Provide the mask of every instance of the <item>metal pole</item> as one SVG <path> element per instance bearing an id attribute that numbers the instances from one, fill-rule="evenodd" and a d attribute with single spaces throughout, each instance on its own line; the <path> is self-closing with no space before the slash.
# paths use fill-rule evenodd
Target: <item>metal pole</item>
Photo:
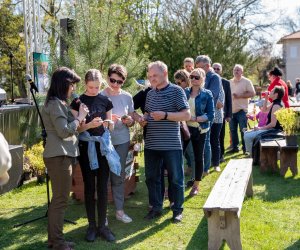
<path id="1" fill-rule="evenodd" d="M 37 34 L 37 30 L 36 19 L 37 18 L 36 13 L 35 0 L 32 0 L 32 4 L 33 18 L 33 23 L 34 39 L 34 52 L 39 52 L 38 49 L 38 44 L 37 40 L 38 40 Z"/>
<path id="2" fill-rule="evenodd" d="M 14 91 L 13 76 L 13 57 L 14 57 L 12 53 L 10 52 L 9 56 L 10 58 L 10 69 L 11 85 L 11 102 L 14 103 Z"/>
<path id="3" fill-rule="evenodd" d="M 25 43 L 26 59 L 26 74 L 30 74 L 29 63 L 29 56 L 28 39 L 28 34 L 27 17 L 27 13 L 28 13 L 27 11 L 26 0 L 23 0 L 23 7 L 24 23 L 24 33 Z"/>

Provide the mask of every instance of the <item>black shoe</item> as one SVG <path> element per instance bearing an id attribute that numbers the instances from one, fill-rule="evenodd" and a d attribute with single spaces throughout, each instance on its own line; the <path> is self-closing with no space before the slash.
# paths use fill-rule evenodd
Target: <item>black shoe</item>
<path id="1" fill-rule="evenodd" d="M 192 179 L 188 181 L 187 180 L 186 187 L 188 188 L 192 187 L 194 183 L 194 180 Z"/>
<path id="2" fill-rule="evenodd" d="M 157 218 L 161 216 L 162 214 L 162 212 L 158 211 L 150 210 L 146 216 L 145 215 L 144 219 L 151 220 L 155 218 Z"/>
<path id="3" fill-rule="evenodd" d="M 98 229 L 98 236 L 109 242 L 114 242 L 116 240 L 115 236 L 107 226 L 105 226 L 103 227 Z"/>
<path id="4" fill-rule="evenodd" d="M 238 148 L 234 148 L 226 152 L 229 153 L 238 153 L 239 151 L 239 149 Z"/>
<path id="5" fill-rule="evenodd" d="M 91 242 L 95 241 L 97 233 L 96 231 L 96 227 L 94 226 L 89 226 L 87 230 L 86 237 L 85 236 L 86 241 Z"/>
<path id="6" fill-rule="evenodd" d="M 172 217 L 173 223 L 178 223 L 182 222 L 183 217 L 182 213 L 177 213 L 179 214 L 173 214 L 173 219 Z"/>
<path id="7" fill-rule="evenodd" d="M 224 157 L 223 155 L 220 159 L 220 163 L 226 162 L 225 161 Z"/>

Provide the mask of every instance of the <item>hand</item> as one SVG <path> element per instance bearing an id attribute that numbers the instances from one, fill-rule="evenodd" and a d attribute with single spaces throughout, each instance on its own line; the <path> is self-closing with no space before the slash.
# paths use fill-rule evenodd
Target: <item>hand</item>
<path id="1" fill-rule="evenodd" d="M 78 115 L 78 119 L 82 121 L 86 116 L 89 112 L 89 110 L 87 106 L 85 104 L 81 103 L 79 109 Z"/>
<path id="2" fill-rule="evenodd" d="M 222 102 L 218 101 L 217 100 L 216 107 L 218 109 L 224 108 L 222 107 L 224 106 Z"/>
<path id="3" fill-rule="evenodd" d="M 112 121 L 115 123 L 120 120 L 121 120 L 121 117 L 115 114 L 112 114 Z"/>
<path id="4" fill-rule="evenodd" d="M 254 127 L 254 131 L 257 131 L 261 129 L 258 127 Z"/>
<path id="5" fill-rule="evenodd" d="M 132 117 L 130 116 L 126 116 L 126 118 L 121 118 L 123 124 L 127 125 L 128 126 L 132 125 L 133 121 Z"/>
<path id="6" fill-rule="evenodd" d="M 99 117 L 94 118 L 91 122 L 88 123 L 89 128 L 95 128 L 101 126 L 103 124 L 103 120 Z"/>
<path id="7" fill-rule="evenodd" d="M 204 122 L 207 120 L 202 116 L 198 116 L 197 118 L 196 116 L 196 121 L 199 122 Z"/>
<path id="8" fill-rule="evenodd" d="M 234 99 L 239 99 L 239 95 L 235 93 L 232 94 L 232 95 Z"/>
<path id="9" fill-rule="evenodd" d="M 161 111 L 154 111 L 156 112 L 151 112 L 150 115 L 155 121 L 163 120 L 165 116 L 165 112 Z"/>
<path id="10" fill-rule="evenodd" d="M 230 122 L 231 121 L 231 117 L 226 117 L 225 120 L 226 122 Z"/>
<path id="11" fill-rule="evenodd" d="M 147 116 L 149 115 L 145 115 L 140 117 L 139 116 L 138 123 L 139 123 L 141 127 L 145 127 L 146 126 L 148 122 L 147 121 Z"/>

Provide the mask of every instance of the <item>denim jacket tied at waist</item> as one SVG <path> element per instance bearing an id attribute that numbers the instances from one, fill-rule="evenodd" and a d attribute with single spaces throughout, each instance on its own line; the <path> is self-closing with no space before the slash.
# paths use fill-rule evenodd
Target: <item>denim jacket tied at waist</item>
<path id="1" fill-rule="evenodd" d="M 111 142 L 111 137 L 109 132 L 106 128 L 105 131 L 102 136 L 92 136 L 86 131 L 83 132 L 79 134 L 79 140 L 88 142 L 88 156 L 91 170 L 97 169 L 99 168 L 99 164 L 97 156 L 96 148 L 95 143 L 96 141 L 100 143 L 100 147 L 101 155 L 106 157 L 110 170 L 110 171 L 119 176 L 120 176 L 121 172 L 121 167 L 120 158 L 118 154 L 113 146 Z"/>

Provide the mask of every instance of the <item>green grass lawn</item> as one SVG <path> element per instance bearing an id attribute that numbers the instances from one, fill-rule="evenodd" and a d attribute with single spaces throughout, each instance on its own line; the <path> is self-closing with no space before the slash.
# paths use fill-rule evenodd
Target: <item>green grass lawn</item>
<path id="1" fill-rule="evenodd" d="M 114 219 L 114 209 L 111 203 L 109 207 L 108 218 L 110 227 L 117 237 L 117 242 L 112 244 L 98 239 L 93 243 L 86 243 L 84 239 L 87 223 L 84 205 L 70 198 L 70 204 L 67 210 L 66 218 L 77 222 L 77 225 L 65 224 L 64 232 L 67 239 L 71 239 L 76 242 L 76 249 L 191 249 L 207 249 L 208 236 L 207 231 L 207 221 L 204 216 L 202 208 L 219 174 L 214 172 L 202 180 L 200 195 L 186 200 L 184 207 L 184 221 L 180 224 L 172 224 L 170 220 L 172 214 L 166 200 L 163 217 L 151 222 L 142 219 L 147 212 L 148 206 L 147 191 L 144 180 L 142 154 L 139 158 L 141 177 L 136 192 L 126 203 L 125 211 L 133 218 L 133 223 L 125 224 Z M 254 198 L 245 199 L 241 214 L 241 233 L 243 249 L 300 249 L 300 175 L 293 179 L 289 170 L 285 178 L 275 175 L 260 173 L 256 165 L 253 169 L 254 189 Z M 6 194 L 0 197 L 0 249 L 46 249 L 47 233 L 47 219 L 42 219 L 18 228 L 13 228 L 13 225 L 44 215 L 46 211 L 46 185 L 37 185 L 33 182 Z M 226 155 L 226 162 L 222 164 L 221 168 L 225 167 L 227 162 L 232 158 L 244 157 L 240 154 Z M 222 249 L 229 249 L 225 243 Z M 300 155 L 298 151 L 298 165 L 300 161 Z M 184 194 L 188 195 L 189 189 Z"/>

